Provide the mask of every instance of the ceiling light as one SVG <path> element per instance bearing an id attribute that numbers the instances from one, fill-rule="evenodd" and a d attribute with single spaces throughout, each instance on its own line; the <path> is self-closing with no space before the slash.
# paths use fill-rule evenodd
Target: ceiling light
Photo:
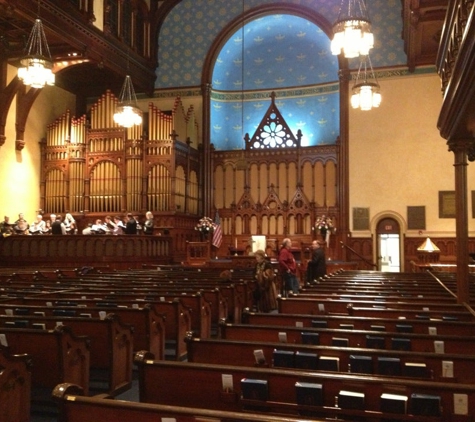
<path id="1" fill-rule="evenodd" d="M 334 36 L 331 45 L 332 54 L 337 55 L 343 53 L 346 58 L 353 58 L 362 55 L 367 55 L 374 44 L 374 37 L 371 31 L 371 24 L 364 0 L 343 0 L 341 4 L 337 19 L 333 27 Z"/>

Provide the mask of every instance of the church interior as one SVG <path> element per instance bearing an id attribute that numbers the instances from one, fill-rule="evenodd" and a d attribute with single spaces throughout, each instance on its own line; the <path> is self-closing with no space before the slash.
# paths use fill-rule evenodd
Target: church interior
<path id="1" fill-rule="evenodd" d="M 0 0 L 0 178 L 3 187 L 0 208 L 0 366 L 0 422 L 85 422 L 101 420 L 132 421 L 324 421 L 472 421 L 475 410 L 474 360 L 475 312 L 470 306 L 475 265 L 475 79 L 475 4 L 467 0 L 277 0 Z M 264 306 L 258 291 L 262 276 L 256 260 L 262 250 L 271 270 L 265 289 L 275 289 L 275 298 Z M 326 276 L 310 277 L 310 265 L 319 246 L 324 254 Z M 280 257 L 287 244 L 296 268 L 288 269 Z M 288 287 L 286 273 L 293 273 L 299 284 L 298 292 Z"/>

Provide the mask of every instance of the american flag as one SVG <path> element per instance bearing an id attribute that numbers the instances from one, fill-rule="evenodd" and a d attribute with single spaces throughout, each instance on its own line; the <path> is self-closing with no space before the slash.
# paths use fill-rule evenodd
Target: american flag
<path id="1" fill-rule="evenodd" d="M 214 223 L 215 224 L 212 241 L 212 245 L 218 248 L 220 247 L 223 239 L 222 229 L 220 223 L 220 218 L 217 210 L 216 213 Z"/>

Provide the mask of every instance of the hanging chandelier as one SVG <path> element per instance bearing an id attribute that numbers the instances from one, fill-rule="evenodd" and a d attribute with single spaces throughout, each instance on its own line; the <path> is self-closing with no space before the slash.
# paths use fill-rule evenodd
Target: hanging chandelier
<path id="1" fill-rule="evenodd" d="M 374 44 L 374 37 L 371 31 L 371 24 L 366 7 L 365 0 L 342 0 L 337 19 L 333 27 L 334 38 L 331 42 L 331 51 L 333 55 L 337 55 L 343 53 L 346 58 L 353 58 L 362 55 L 367 55 Z"/>
<path id="2" fill-rule="evenodd" d="M 115 122 L 119 125 L 123 127 L 129 128 L 135 125 L 140 125 L 142 122 L 142 112 L 137 105 L 137 99 L 130 75 L 126 75 L 121 91 L 117 108 L 113 117 Z"/>
<path id="3" fill-rule="evenodd" d="M 53 62 L 51 56 L 44 31 L 41 19 L 37 18 L 30 34 L 26 48 L 26 55 L 20 59 L 21 65 L 18 70 L 18 77 L 24 84 L 33 88 L 42 88 L 46 85 L 55 85 L 55 76 L 52 70 L 53 66 Z"/>
<path id="4" fill-rule="evenodd" d="M 366 111 L 380 106 L 382 98 L 380 92 L 380 87 L 373 69 L 369 55 L 365 56 L 362 56 L 356 78 L 352 90 L 351 104 L 353 108 L 357 108 Z"/>

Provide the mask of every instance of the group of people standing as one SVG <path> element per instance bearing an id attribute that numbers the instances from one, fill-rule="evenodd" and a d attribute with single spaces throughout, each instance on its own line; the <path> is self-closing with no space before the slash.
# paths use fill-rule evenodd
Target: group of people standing
<path id="1" fill-rule="evenodd" d="M 266 255 L 263 250 L 259 250 L 254 253 L 256 260 L 255 275 L 256 283 L 253 295 L 255 310 L 262 312 L 270 312 L 277 309 L 277 298 L 276 275 L 270 261 L 266 259 Z M 279 272 L 282 278 L 284 290 L 297 295 L 301 289 L 297 275 L 297 263 L 291 250 L 292 244 L 291 239 L 287 238 L 282 241 L 282 246 L 279 252 L 278 261 Z M 307 264 L 306 280 L 308 284 L 316 283 L 320 277 L 326 276 L 326 259 L 324 249 L 325 241 L 313 240 L 311 247 L 312 251 L 311 258 Z"/>
<path id="2" fill-rule="evenodd" d="M 25 218 L 23 213 L 19 213 L 17 221 L 11 223 L 9 216 L 4 216 L 4 220 L 0 222 L 0 235 L 4 238 L 14 235 L 59 235 L 78 234 L 78 226 L 76 221 L 71 213 L 66 213 L 63 220 L 62 216 L 55 214 L 51 214 L 49 220 L 44 220 L 42 213 L 37 215 L 35 221 L 29 224 Z M 97 219 L 94 224 L 88 225 L 81 233 L 86 235 L 97 234 L 136 234 L 143 233 L 147 235 L 153 234 L 154 226 L 154 216 L 149 210 L 146 214 L 146 219 L 143 224 L 139 222 L 138 217 L 128 213 L 124 222 L 119 216 L 114 217 L 106 216 L 103 222 L 101 219 Z"/>
<path id="3" fill-rule="evenodd" d="M 146 218 L 143 224 L 139 221 L 139 217 L 128 212 L 124 221 L 118 216 L 112 217 L 107 215 L 104 220 L 98 219 L 83 230 L 81 234 L 88 235 L 101 235 L 105 234 L 120 235 L 126 234 L 129 235 L 136 235 L 142 233 L 142 232 L 147 235 L 152 235 L 154 228 L 154 217 L 151 211 L 148 211 L 145 216 Z"/>
<path id="4" fill-rule="evenodd" d="M 25 218 L 23 213 L 18 213 L 18 219 L 11 224 L 9 216 L 4 216 L 4 220 L 0 224 L 0 234 L 4 237 L 15 235 L 43 235 L 52 234 L 56 235 L 67 234 L 77 234 L 77 226 L 74 217 L 68 212 L 62 220 L 61 215 L 51 214 L 49 219 L 44 221 L 42 213 L 37 215 L 35 221 L 30 224 Z"/>

